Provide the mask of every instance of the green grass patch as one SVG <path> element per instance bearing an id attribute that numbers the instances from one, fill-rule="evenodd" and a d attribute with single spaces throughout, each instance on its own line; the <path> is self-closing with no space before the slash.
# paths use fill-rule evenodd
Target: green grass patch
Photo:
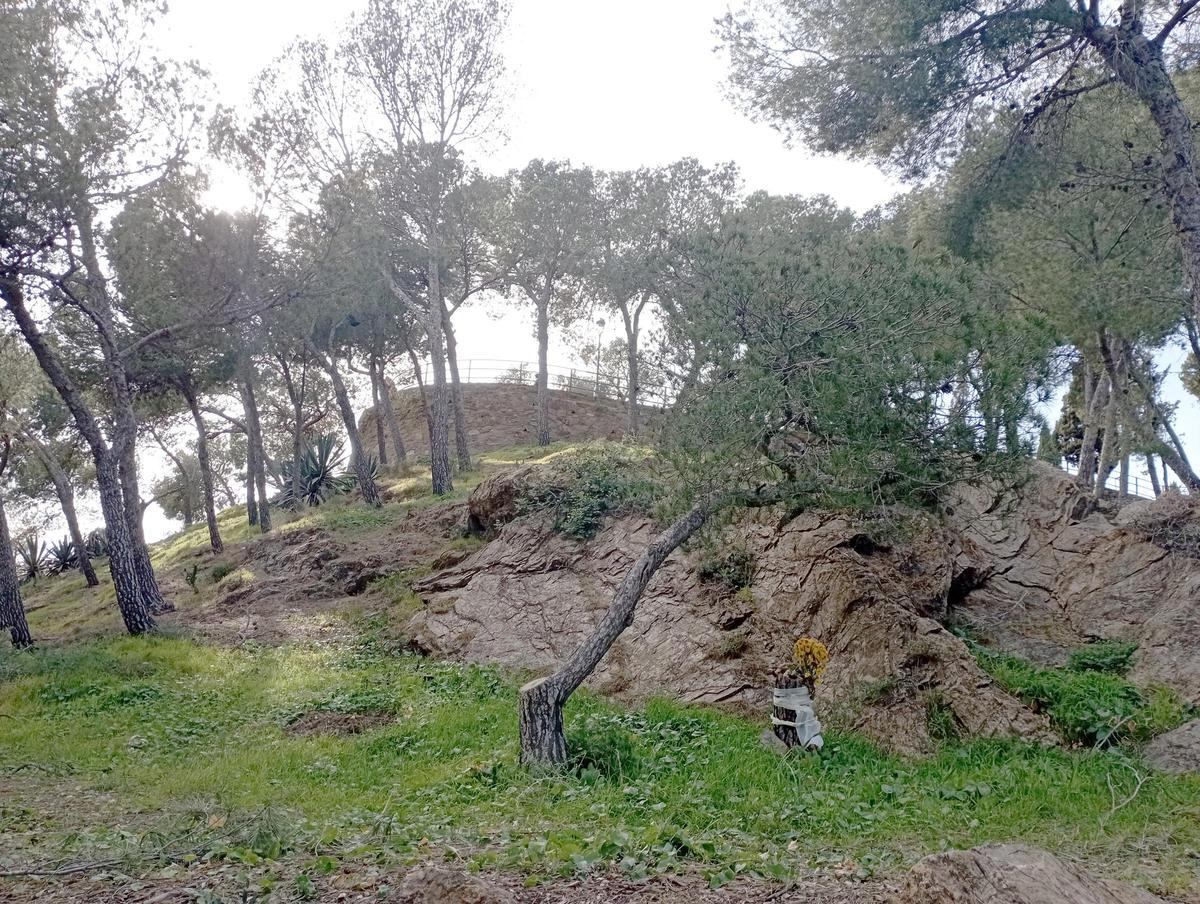
<path id="1" fill-rule="evenodd" d="M 1111 746 L 1129 740 L 1138 742 L 1147 740 L 1186 722 L 1190 709 L 1168 688 L 1141 689 L 1110 669 L 1099 669 L 1088 667 L 1066 668 L 1041 668 L 1015 656 L 998 653 L 973 645 L 976 656 L 982 667 L 1006 689 L 1049 716 L 1066 738 L 1077 743 L 1093 746 Z M 1102 658 L 1106 663 L 1115 658 L 1106 652 Z"/>
<path id="2" fill-rule="evenodd" d="M 174 637 L 112 639 L 74 647 L 18 654 L 0 651 L 0 784 L 30 769 L 70 777 L 69 785 L 115 793 L 130 813 L 149 813 L 166 823 L 198 810 L 211 826 L 239 826 L 237 837 L 214 827 L 204 843 L 219 856 L 277 856 L 300 849 L 325 855 L 409 856 L 431 843 L 471 851 L 478 865 L 499 864 L 546 876 L 584 872 L 609 863 L 633 876 L 693 864 L 719 882 L 740 871 L 781 878 L 813 866 L 853 861 L 863 872 L 897 869 L 933 850 L 1000 840 L 1020 840 L 1109 865 L 1105 872 L 1141 879 L 1160 889 L 1187 889 L 1195 880 L 1193 852 L 1200 848 L 1200 779 L 1151 773 L 1121 751 L 1061 750 L 1011 742 L 949 743 L 936 758 L 912 762 L 885 754 L 859 737 L 831 732 L 821 754 L 782 758 L 760 746 L 758 721 L 663 701 L 629 712 L 582 694 L 567 708 L 574 767 L 562 775 L 531 774 L 517 765 L 516 685 L 492 669 L 450 665 L 388 650 L 369 637 L 353 648 L 217 648 Z M 298 717 L 316 712 L 386 714 L 375 727 L 355 735 L 300 734 L 287 729 Z"/>

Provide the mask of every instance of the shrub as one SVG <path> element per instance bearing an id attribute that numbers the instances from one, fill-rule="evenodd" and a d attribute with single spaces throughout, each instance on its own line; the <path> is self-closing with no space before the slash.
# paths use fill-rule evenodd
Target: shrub
<path id="1" fill-rule="evenodd" d="M 606 515 L 620 511 L 649 507 L 656 495 L 655 486 L 640 473 L 640 460 L 627 450 L 609 446 L 589 447 L 561 457 L 546 482 L 530 487 L 519 502 L 521 512 L 548 510 L 555 514 L 555 530 L 579 539 L 589 539 L 598 532 Z"/>
<path id="2" fill-rule="evenodd" d="M 218 583 L 236 570 L 236 566 L 228 562 L 218 562 L 212 568 L 210 573 L 211 579 L 214 584 Z"/>
<path id="3" fill-rule="evenodd" d="M 335 496 L 348 492 L 355 486 L 355 477 L 351 474 L 342 473 L 345 459 L 342 443 L 332 435 L 322 435 L 306 447 L 300 461 L 300 498 L 293 496 L 293 461 L 285 461 L 280 464 L 278 481 L 283 490 L 272 502 L 286 508 L 297 508 L 301 505 L 318 506 Z M 377 463 L 372 468 L 377 471 Z"/>
<path id="4" fill-rule="evenodd" d="M 976 649 L 976 655 L 984 669 L 1009 691 L 1047 715 L 1068 740 L 1092 746 L 1111 746 L 1127 739 L 1146 740 L 1183 722 L 1186 717 L 1186 709 L 1168 689 L 1156 689 L 1148 692 L 1149 699 L 1136 687 L 1121 676 L 1105 671 L 1074 671 L 1070 669 L 1040 668 L 1013 656 Z"/>
<path id="5" fill-rule="evenodd" d="M 1067 667 L 1074 671 L 1084 671 L 1105 672 L 1124 676 L 1132 666 L 1132 659 L 1138 648 L 1138 644 L 1131 642 L 1105 641 L 1087 645 L 1072 652 L 1069 657 Z"/>
<path id="6" fill-rule="evenodd" d="M 78 560 L 75 546 L 69 537 L 65 537 L 50 546 L 48 554 L 49 569 L 52 574 L 60 574 L 74 567 Z"/>
<path id="7" fill-rule="evenodd" d="M 755 558 L 748 550 L 734 549 L 721 556 L 705 560 L 698 566 L 698 575 L 701 581 L 710 582 L 721 582 L 736 590 L 750 586 L 753 582 L 755 567 Z"/>
<path id="8" fill-rule="evenodd" d="M 615 781 L 627 781 L 636 777 L 641 770 L 641 759 L 634 736 L 617 717 L 596 714 L 575 722 L 567 733 L 567 741 L 571 767 L 584 777 L 599 777 Z"/>
<path id="9" fill-rule="evenodd" d="M 20 562 L 20 581 L 25 582 L 33 581 L 49 571 L 49 565 L 45 544 L 36 533 L 25 537 L 17 547 L 17 551 Z"/>

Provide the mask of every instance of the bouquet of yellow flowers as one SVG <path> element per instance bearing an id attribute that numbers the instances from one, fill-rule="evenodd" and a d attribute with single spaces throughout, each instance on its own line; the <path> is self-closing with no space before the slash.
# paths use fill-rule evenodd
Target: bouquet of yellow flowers
<path id="1" fill-rule="evenodd" d="M 809 637 L 801 637 L 795 641 L 793 648 L 793 663 L 792 671 L 810 685 L 815 684 L 826 669 L 829 658 L 828 648 L 819 640 Z"/>

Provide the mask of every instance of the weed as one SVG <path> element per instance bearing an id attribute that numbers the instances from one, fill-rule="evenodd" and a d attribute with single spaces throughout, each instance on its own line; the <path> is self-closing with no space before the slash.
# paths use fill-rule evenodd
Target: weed
<path id="1" fill-rule="evenodd" d="M 1133 657 L 1139 647 L 1135 642 L 1103 641 L 1087 645 L 1072 652 L 1067 663 L 1067 668 L 1076 671 L 1086 671 L 1105 672 L 1124 676 L 1132 666 Z"/>
<path id="2" fill-rule="evenodd" d="M 237 566 L 229 562 L 218 562 L 210 569 L 210 579 L 213 584 L 218 584 L 228 576 L 236 571 Z"/>
<path id="3" fill-rule="evenodd" d="M 1008 690 L 1048 715 L 1065 737 L 1072 741 L 1091 746 L 1111 746 L 1127 739 L 1142 741 L 1182 723 L 1187 710 L 1173 693 L 1165 689 L 1151 690 L 1149 702 L 1142 691 L 1122 677 L 1107 671 L 1075 671 L 1070 669 L 1040 668 L 1014 656 L 987 651 L 977 647 L 974 652 L 983 668 Z"/>
<path id="4" fill-rule="evenodd" d="M 599 530 L 606 515 L 620 511 L 648 508 L 657 494 L 654 484 L 640 474 L 642 461 L 627 449 L 609 443 L 585 447 L 558 457 L 554 471 L 547 481 L 529 488 L 520 501 L 520 511 L 548 510 L 555 514 L 555 529 L 569 536 L 584 539 L 594 536 Z"/>
<path id="5" fill-rule="evenodd" d="M 753 582 L 755 566 L 755 556 L 745 549 L 733 549 L 721 555 L 709 558 L 701 562 L 698 568 L 698 575 L 701 581 L 723 583 L 731 589 L 740 590 L 749 587 Z"/>

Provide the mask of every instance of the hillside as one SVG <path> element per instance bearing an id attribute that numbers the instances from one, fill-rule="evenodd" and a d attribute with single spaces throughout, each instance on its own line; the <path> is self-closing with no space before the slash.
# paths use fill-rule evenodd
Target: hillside
<path id="1" fill-rule="evenodd" d="M 567 449 L 493 451 L 448 501 L 421 495 L 418 477 L 390 479 L 386 506 L 371 512 L 343 499 L 311 511 L 264 537 L 246 537 L 238 510 L 221 516 L 235 543 L 214 558 L 195 528 L 157 546 L 154 559 L 179 609 L 157 639 L 118 638 L 108 584 L 90 594 L 71 576 L 41 580 L 30 592 L 30 621 L 42 646 L 30 654 L 0 653 L 0 870 L 60 872 L 0 879 L 0 900 L 122 900 L 379 900 L 385 890 L 444 901 L 411 883 L 465 882 L 463 868 L 485 870 L 487 894 L 531 900 L 592 900 L 596 888 L 632 900 L 669 900 L 714 886 L 720 900 L 776 899 L 780 880 L 801 883 L 785 899 L 838 902 L 896 900 L 906 867 L 926 853 L 995 841 L 1025 841 L 1182 900 L 1200 900 L 1195 864 L 1200 777 L 1151 769 L 1140 752 L 1151 736 L 1185 721 L 1194 695 L 1194 649 L 1163 625 L 1195 614 L 1151 590 L 1160 562 L 1178 587 L 1190 561 L 1175 554 L 1137 565 L 1131 514 L 1048 507 L 1057 477 L 1041 472 L 1006 511 L 990 497 L 969 494 L 946 523 L 924 522 L 916 533 L 892 536 L 833 515 L 761 516 L 729 528 L 751 569 L 725 570 L 700 546 L 670 561 L 588 694 L 570 706 L 568 730 L 580 756 L 571 774 L 534 776 L 516 766 L 515 691 L 521 673 L 547 668 L 576 640 L 650 522 L 635 510 L 609 517 L 591 541 L 563 536 L 546 512 L 521 514 L 520 488 L 553 478 Z M 768 675 L 792 637 L 806 631 L 829 640 L 833 661 L 817 697 L 830 728 L 821 754 L 782 758 L 759 743 Z M 1130 678 L 1054 667 L 1095 638 L 1138 641 Z M 1030 571 L 1050 574 L 1041 607 L 1014 608 L 1006 593 Z M 1131 718 L 1070 708 L 1099 690 L 1131 703 Z M 1115 605 L 1099 597 L 1098 581 L 1125 606 L 1132 633 L 1095 615 Z M 407 871 L 430 855 L 454 860 L 447 879 Z M 1083 556 L 1065 577 L 1041 560 L 1052 554 Z M 1053 647 L 1043 631 L 1054 608 L 1065 613 Z M 1157 622 L 1128 608 L 1137 598 L 1161 613 Z M 1095 719 L 1111 744 L 1080 736 Z M 1134 570 L 1125 583 L 1099 567 Z"/>

